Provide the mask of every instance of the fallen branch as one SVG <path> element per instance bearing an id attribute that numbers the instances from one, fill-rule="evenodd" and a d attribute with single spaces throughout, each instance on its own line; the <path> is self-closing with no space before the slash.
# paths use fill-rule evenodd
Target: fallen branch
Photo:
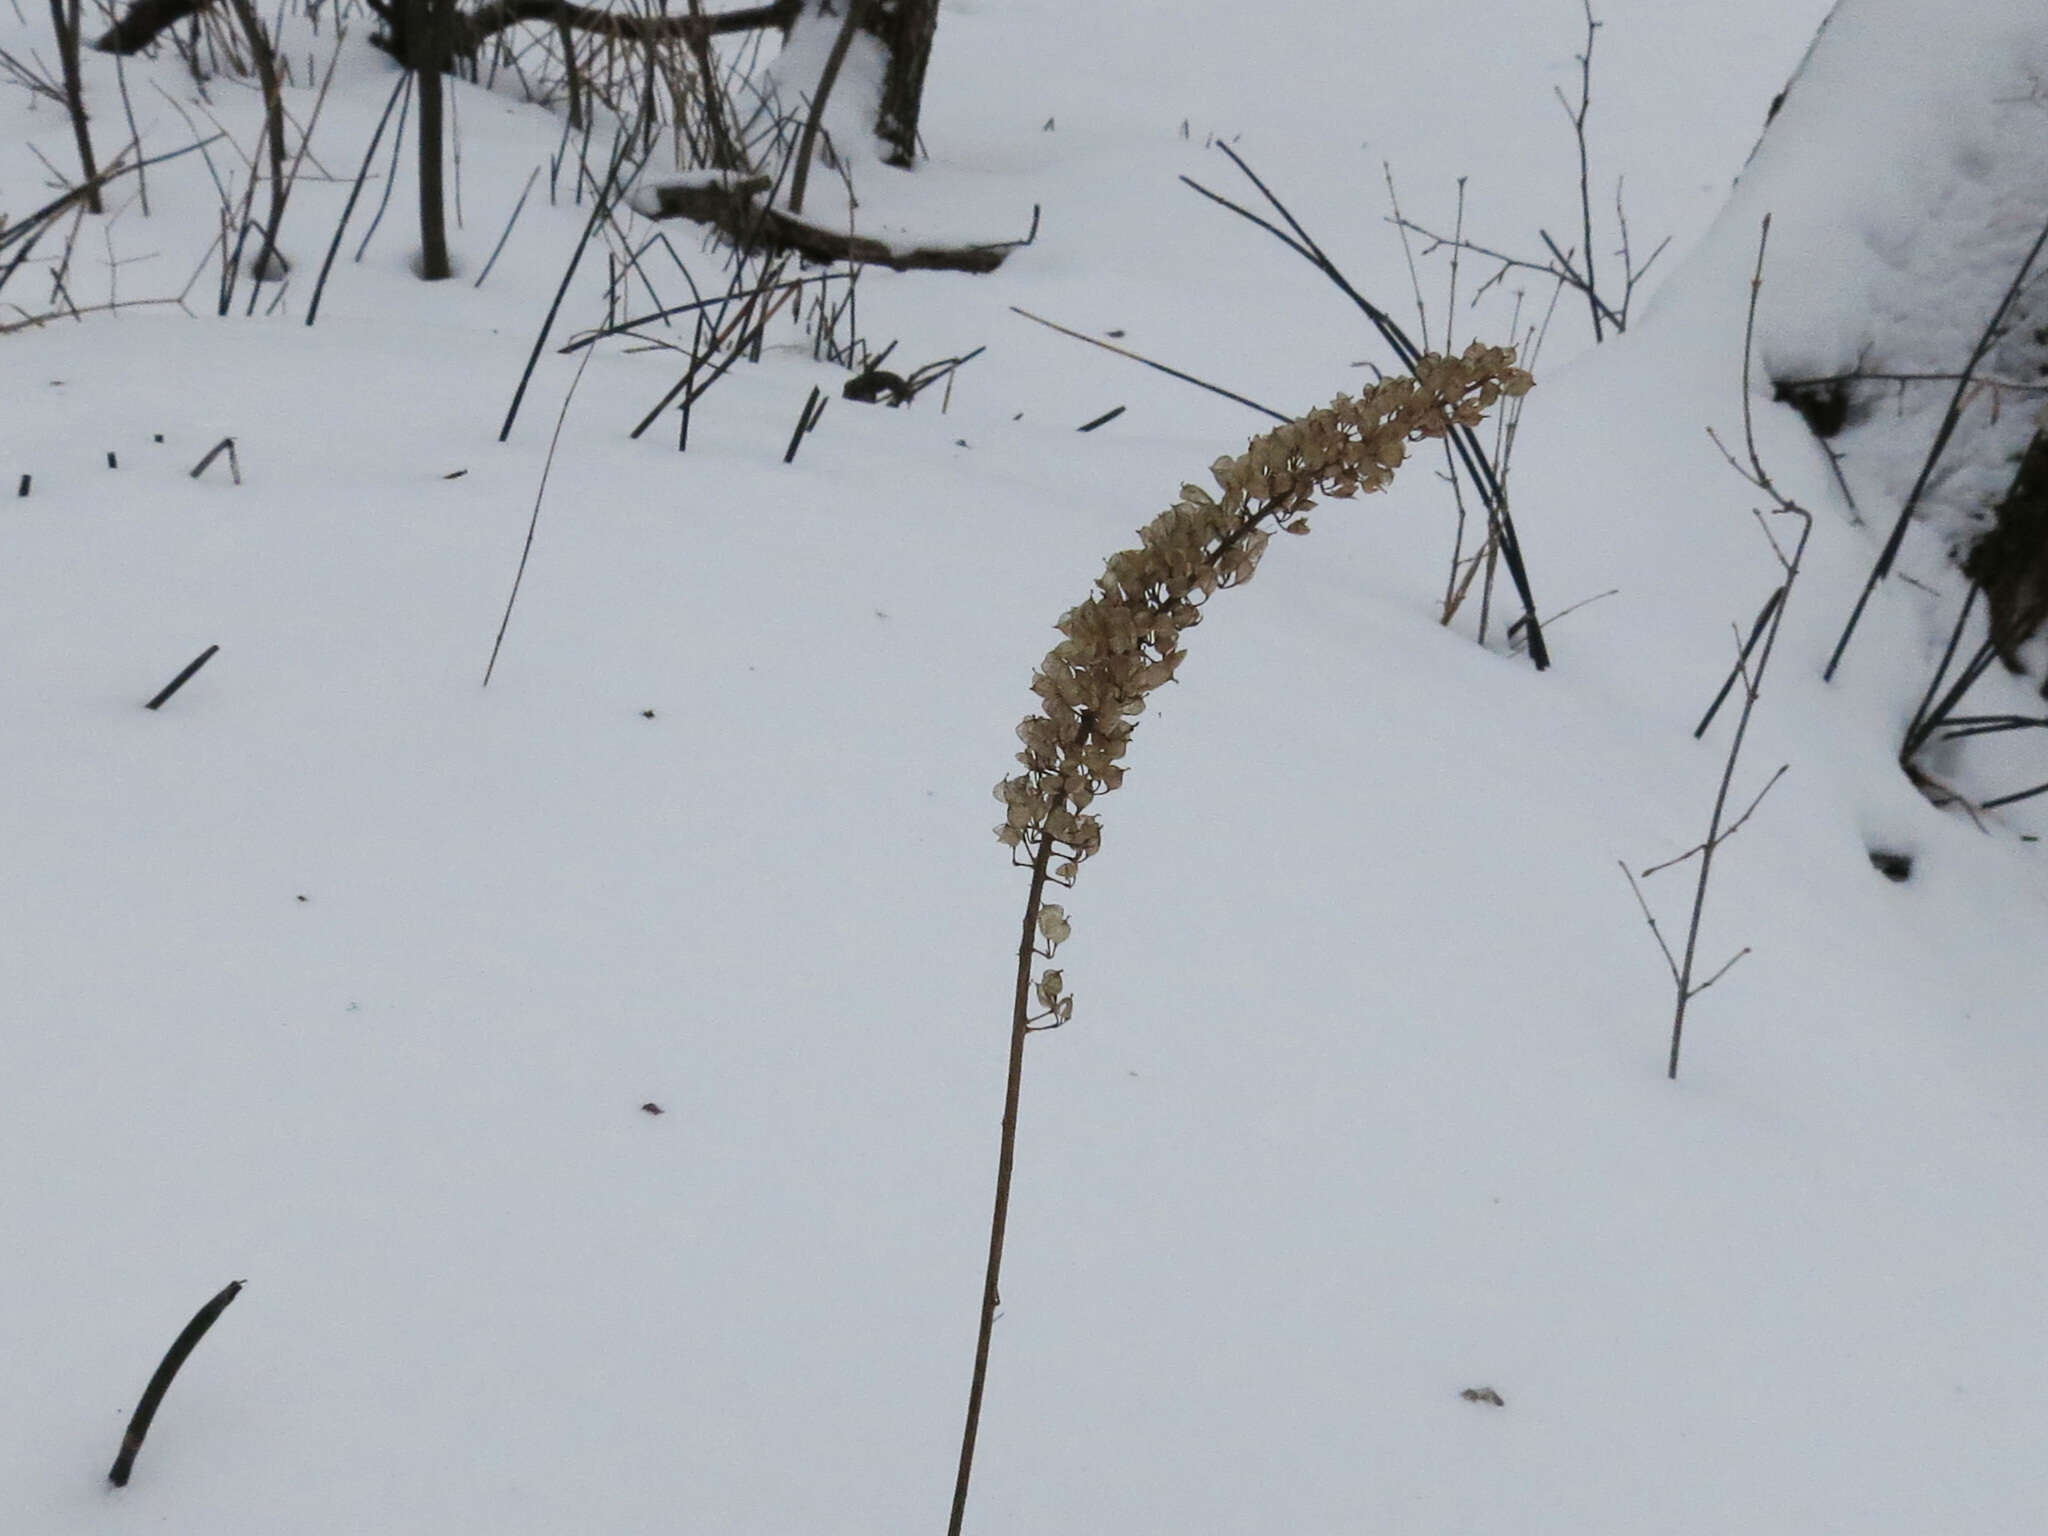
<path id="1" fill-rule="evenodd" d="M 1011 251 L 1029 240 L 957 246 L 895 246 L 876 239 L 815 225 L 760 201 L 760 194 L 771 190 L 771 179 L 763 175 L 737 177 L 724 174 L 650 186 L 633 198 L 634 210 L 652 220 L 683 219 L 711 226 L 743 253 L 788 252 L 815 263 L 841 262 L 896 270 L 953 270 L 980 274 L 995 271 Z"/>
<path id="2" fill-rule="evenodd" d="M 544 22 L 557 28 L 571 28 L 609 38 L 645 42 L 680 40 L 695 46 L 716 35 L 774 27 L 787 29 L 800 12 L 799 0 L 786 0 L 727 13 L 666 16 L 611 12 L 557 0 L 492 0 L 455 20 L 455 40 L 458 53 L 470 53 L 491 36 L 523 22 Z"/>
<path id="3" fill-rule="evenodd" d="M 659 16 L 609 12 L 559 0 L 489 0 L 483 5 L 454 17 L 452 38 L 455 55 L 469 57 L 489 38 L 524 22 L 546 23 L 560 29 L 574 29 L 613 39 L 654 43 L 678 39 L 694 47 L 717 35 L 775 27 L 786 29 L 800 12 L 799 0 L 780 0 L 742 10 L 709 15 Z M 136 55 L 176 23 L 210 9 L 214 0 L 137 0 L 93 46 L 99 51 L 122 55 Z"/>

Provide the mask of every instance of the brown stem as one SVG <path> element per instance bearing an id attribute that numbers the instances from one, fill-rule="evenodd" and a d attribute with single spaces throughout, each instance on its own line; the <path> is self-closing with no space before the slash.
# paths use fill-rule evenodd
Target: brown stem
<path id="1" fill-rule="evenodd" d="M 1052 854 L 1052 838 L 1041 830 L 1031 866 L 1031 878 L 1021 931 L 1014 995 L 1006 1093 L 986 1271 L 976 1352 L 948 1534 L 961 1536 L 986 1379 L 993 1325 L 1000 1300 L 999 1286 L 1013 1171 L 1025 1041 L 1028 1035 L 1031 979 L 1040 915 Z"/>

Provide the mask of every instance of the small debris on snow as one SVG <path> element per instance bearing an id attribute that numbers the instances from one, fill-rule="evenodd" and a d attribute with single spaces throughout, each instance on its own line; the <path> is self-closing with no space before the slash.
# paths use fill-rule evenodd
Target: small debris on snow
<path id="1" fill-rule="evenodd" d="M 1505 1406 L 1504 1399 L 1490 1385 L 1465 1389 L 1459 1394 L 1462 1399 L 1469 1402 L 1488 1404 L 1494 1406 Z"/>

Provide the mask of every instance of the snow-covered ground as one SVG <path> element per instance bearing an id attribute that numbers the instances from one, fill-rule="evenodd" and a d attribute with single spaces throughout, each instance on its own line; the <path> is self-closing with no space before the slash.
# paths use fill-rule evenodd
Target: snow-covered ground
<path id="1" fill-rule="evenodd" d="M 1577 228 L 1576 151 L 1553 88 L 1576 100 L 1584 15 L 1566 0 L 1427 8 L 947 0 L 913 176 L 864 165 L 874 217 L 984 239 L 1042 231 L 993 275 L 866 273 L 858 327 L 897 366 L 989 349 L 904 411 L 835 399 L 791 465 L 782 456 L 809 391 L 844 383 L 792 324 L 703 399 L 679 455 L 672 422 L 627 438 L 679 373 L 673 353 L 545 354 L 509 443 L 498 427 L 588 209 L 546 194 L 562 120 L 512 91 L 453 83 L 464 152 L 456 282 L 414 280 L 408 172 L 361 264 L 351 234 L 311 330 L 305 300 L 395 72 L 355 16 L 282 238 L 294 275 L 272 314 L 215 316 L 217 191 L 196 154 L 120 184 L 73 258 L 73 301 L 192 296 L 0 335 L 0 1527 L 30 1536 L 904 1532 L 944 1519 L 973 1344 L 1022 880 L 990 835 L 1032 668 L 1107 556 L 1261 417 L 1018 318 L 1021 307 L 1291 410 L 1358 386 L 1388 355 L 1334 288 L 1177 179 L 1255 198 L 1210 141 L 1245 154 L 1368 294 L 1413 316 L 1382 163 L 1415 221 L 1448 225 L 1464 175 L 1470 236 L 1521 253 Z M 1636 250 L 1672 234 L 1627 335 L 1594 348 L 1582 305 L 1560 301 L 1514 450 L 1514 509 L 1543 613 L 1553 669 L 1437 621 L 1455 512 L 1426 452 L 1387 496 L 1328 505 L 1192 635 L 1180 684 L 1154 701 L 1069 908 L 1075 1022 L 1029 1043 L 1016 1200 L 969 1531 L 2024 1535 L 2048 1503 L 2048 1262 L 2043 799 L 1972 820 L 1928 805 L 1894 761 L 1962 590 L 1931 539 L 1881 591 L 1833 685 L 1818 678 L 1897 503 L 1849 515 L 1826 457 L 1763 374 L 1855 353 L 1852 318 L 1887 303 L 1871 250 L 1930 269 L 1920 210 L 1849 195 L 1823 154 L 1769 145 L 1729 192 L 1827 8 L 1822 0 L 1688 7 L 1603 5 L 1589 130 L 1603 199 L 1623 174 Z M 1755 422 L 1763 459 L 1815 528 L 1735 782 L 1738 806 L 1790 765 L 1716 865 L 1702 964 L 1753 951 L 1692 1005 L 1681 1077 L 1665 1080 L 1671 982 L 1623 877 L 1701 840 L 1733 721 L 1690 735 L 1779 569 L 1708 429 L 1739 442 L 1742 320 L 1762 214 L 1789 265 L 1767 271 Z M 1903 114 L 2014 95 L 2013 4 L 1974 0 L 1935 46 L 1891 56 Z M 143 145 L 176 149 L 211 112 L 247 150 L 260 106 L 246 81 L 194 82 L 172 54 L 125 65 Z M 25 216 L 72 153 L 60 113 L 0 85 L 0 212 Z M 104 1478 L 142 1383 L 192 1311 L 231 1279 L 248 1284 L 177 1378 L 124 1490 Z M 1815 65 L 1779 120 L 1841 149 L 1868 80 Z M 2048 778 L 2038 733 L 2014 733 L 1953 764 L 1979 799 Z M 2042 146 L 2018 126 L 1973 142 L 1978 188 L 2031 174 Z M 572 380 L 522 589 L 489 688 L 480 687 Z M 557 341 L 603 320 L 604 268 L 593 255 L 566 300 Z M 333 39 L 285 27 L 301 123 Z M 103 151 L 126 137 L 111 59 L 86 58 Z M 0 48 L 54 61 L 41 11 L 0 12 Z M 1692 889 L 1684 868 L 1644 883 L 1667 934 L 1682 932 Z M 1847 0 L 1865 48 L 1918 7 Z M 1455 330 L 1506 340 L 1512 277 Z M 539 186 L 488 280 L 472 286 L 535 165 Z M 1981 707 L 2040 712 L 2029 683 L 1993 673 Z M 141 704 L 211 644 L 220 653 L 160 712 Z M 666 226 L 699 284 L 722 282 L 719 256 Z M 0 303 L 48 307 L 40 258 Z M 231 434 L 241 473 L 187 471 Z M 1873 848 L 1913 857 L 1903 885 L 1872 870 Z M 1439 335 L 1447 269 L 1422 270 Z"/>

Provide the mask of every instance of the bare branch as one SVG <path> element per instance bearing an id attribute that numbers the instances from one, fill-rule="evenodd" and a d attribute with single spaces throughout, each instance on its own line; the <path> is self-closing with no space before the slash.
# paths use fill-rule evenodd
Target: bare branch
<path id="1" fill-rule="evenodd" d="M 1642 871 L 1643 879 L 1684 862 L 1726 842 L 1736 834 L 1753 814 L 1764 798 L 1789 768 L 1788 764 L 1781 766 L 1762 787 L 1747 808 L 1734 823 L 1704 842 L 1671 859 Z"/>
<path id="2" fill-rule="evenodd" d="M 1656 919 L 1637 883 L 1636 877 L 1628 868 L 1625 862 L 1617 860 L 1618 864 L 1625 876 L 1650 929 L 1666 961 L 1675 985 L 1679 982 L 1679 971 L 1677 961 L 1664 939 Z"/>
<path id="3" fill-rule="evenodd" d="M 1745 946 L 1726 962 L 1705 981 L 1690 990 L 1687 997 L 1696 997 L 1724 976 L 1740 960 L 1752 952 L 1751 947 Z"/>

